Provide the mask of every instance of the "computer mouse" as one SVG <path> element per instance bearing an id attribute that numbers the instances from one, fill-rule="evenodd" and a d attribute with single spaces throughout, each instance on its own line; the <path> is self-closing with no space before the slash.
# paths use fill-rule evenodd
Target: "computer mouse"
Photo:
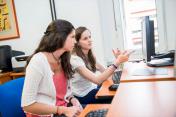
<path id="1" fill-rule="evenodd" d="M 112 91 L 116 91 L 119 85 L 120 84 L 111 84 L 113 85 L 109 86 L 109 90 Z"/>

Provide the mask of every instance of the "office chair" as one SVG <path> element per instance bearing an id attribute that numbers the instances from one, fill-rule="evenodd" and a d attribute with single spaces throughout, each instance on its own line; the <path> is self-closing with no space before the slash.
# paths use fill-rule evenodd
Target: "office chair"
<path id="1" fill-rule="evenodd" d="M 22 92 L 24 81 L 24 77 L 22 77 L 17 79 L 16 79 L 8 82 L 4 84 L 0 85 L 0 117 L 26 117 L 24 112 L 21 107 L 21 98 Z"/>

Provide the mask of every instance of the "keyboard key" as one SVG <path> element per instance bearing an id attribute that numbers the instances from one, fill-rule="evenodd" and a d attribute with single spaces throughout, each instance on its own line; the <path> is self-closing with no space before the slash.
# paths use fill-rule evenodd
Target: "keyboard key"
<path id="1" fill-rule="evenodd" d="M 86 117 L 105 117 L 108 111 L 108 109 L 97 109 L 99 110 L 95 110 L 88 112 L 90 113 L 87 113 Z"/>

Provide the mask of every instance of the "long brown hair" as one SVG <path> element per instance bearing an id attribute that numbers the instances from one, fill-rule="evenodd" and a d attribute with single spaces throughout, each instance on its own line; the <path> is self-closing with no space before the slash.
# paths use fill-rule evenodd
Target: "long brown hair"
<path id="1" fill-rule="evenodd" d="M 80 44 L 78 44 L 82 34 L 84 31 L 89 30 L 85 27 L 78 27 L 75 32 L 76 32 L 75 38 L 76 38 L 77 43 L 75 44 L 73 52 L 77 54 L 78 56 L 82 58 L 85 63 L 87 68 L 92 71 L 95 72 L 96 70 L 96 61 L 95 56 L 94 58 L 91 48 L 88 52 L 88 57 L 86 57 L 86 56 L 83 52 L 81 47 L 78 45 Z M 89 66 L 90 64 L 90 68 Z"/>
<path id="2" fill-rule="evenodd" d="M 58 49 L 63 47 L 67 37 L 74 29 L 74 26 L 69 22 L 65 20 L 56 20 L 52 22 L 51 22 L 47 28 L 46 31 L 43 36 L 38 47 L 34 52 L 29 58 L 27 62 L 27 66 L 33 55 L 39 52 L 53 52 L 57 50 Z M 74 72 L 73 73 L 72 67 L 70 63 L 70 59 L 71 55 L 70 52 L 65 52 L 61 55 L 60 60 L 61 58 L 61 65 L 65 75 L 66 75 L 67 78 L 71 78 Z"/>

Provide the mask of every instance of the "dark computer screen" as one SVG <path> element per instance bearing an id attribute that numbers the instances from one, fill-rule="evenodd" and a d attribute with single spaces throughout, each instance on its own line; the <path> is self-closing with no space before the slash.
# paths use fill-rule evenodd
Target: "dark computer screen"
<path id="1" fill-rule="evenodd" d="M 176 70 L 176 46 L 175 48 L 175 54 L 174 59 L 175 57 L 174 62 L 174 66 Z"/>
<path id="2" fill-rule="evenodd" d="M 150 61 L 151 60 L 151 56 L 155 55 L 155 47 L 154 32 L 154 21 L 149 19 L 149 16 L 145 16 L 143 21 L 142 24 L 142 45 L 143 55 L 146 62 Z"/>
<path id="3" fill-rule="evenodd" d="M 176 79 L 176 43 L 175 44 L 175 49 L 174 47 L 175 52 L 175 56 L 173 57 L 175 57 L 174 62 L 174 76 Z M 176 42 L 176 39 L 175 41 Z"/>

